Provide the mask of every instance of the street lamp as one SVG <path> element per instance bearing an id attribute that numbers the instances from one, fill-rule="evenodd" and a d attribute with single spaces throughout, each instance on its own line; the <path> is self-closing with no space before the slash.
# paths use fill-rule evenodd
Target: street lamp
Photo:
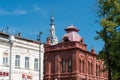
<path id="1" fill-rule="evenodd" d="M 11 80 L 11 63 L 12 51 L 13 41 L 14 43 L 15 37 L 12 35 L 10 35 L 9 38 L 10 49 L 9 62 L 9 80 Z"/>
<path id="2" fill-rule="evenodd" d="M 41 80 L 41 65 L 42 67 L 41 62 L 41 46 L 42 44 L 41 39 L 41 35 L 44 33 L 40 32 L 39 33 L 37 37 L 37 41 L 39 41 L 39 80 Z"/>

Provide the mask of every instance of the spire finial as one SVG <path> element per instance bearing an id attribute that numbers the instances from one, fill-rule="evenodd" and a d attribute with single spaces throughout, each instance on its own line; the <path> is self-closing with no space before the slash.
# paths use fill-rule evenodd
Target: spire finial
<path id="1" fill-rule="evenodd" d="M 51 19 L 51 25 L 54 25 L 54 15 L 52 10 L 51 17 L 50 21 Z"/>
<path id="2" fill-rule="evenodd" d="M 52 10 L 51 14 L 51 18 L 54 18 L 54 11 Z"/>

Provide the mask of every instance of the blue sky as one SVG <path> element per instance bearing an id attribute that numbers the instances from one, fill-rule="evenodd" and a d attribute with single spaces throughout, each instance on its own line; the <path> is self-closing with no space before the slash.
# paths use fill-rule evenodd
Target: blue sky
<path id="1" fill-rule="evenodd" d="M 45 42 L 46 38 L 49 34 L 49 29 L 50 19 L 52 11 L 54 12 L 55 21 L 56 35 L 58 36 L 59 40 L 60 41 L 62 37 L 66 32 L 65 33 L 64 29 L 72 24 L 76 27 L 80 29 L 79 33 L 83 38 L 85 42 L 88 46 L 88 50 L 90 50 L 93 46 L 96 51 L 97 52 L 101 50 L 103 46 L 103 42 L 100 40 L 97 41 L 93 39 L 97 34 L 96 35 L 95 31 L 99 31 L 101 28 L 96 21 L 98 19 L 96 16 L 96 10 L 97 4 L 96 0 L 0 0 L 0 30 L 4 29 L 4 31 L 7 25 L 9 28 L 9 32 L 13 34 L 18 33 L 16 32 L 21 32 L 23 37 L 35 40 L 37 35 L 39 31 L 41 31 L 45 34 L 42 35 L 42 41 Z"/>

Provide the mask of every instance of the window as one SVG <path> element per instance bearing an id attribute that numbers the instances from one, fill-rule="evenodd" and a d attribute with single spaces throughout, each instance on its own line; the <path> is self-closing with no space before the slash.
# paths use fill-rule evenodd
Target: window
<path id="1" fill-rule="evenodd" d="M 88 62 L 88 74 L 94 75 L 93 74 L 93 66 L 92 62 Z"/>
<path id="2" fill-rule="evenodd" d="M 88 62 L 88 74 L 92 73 L 91 72 L 90 68 L 91 68 L 90 62 Z"/>
<path id="3" fill-rule="evenodd" d="M 62 61 L 62 72 L 65 72 L 65 69 L 66 63 L 64 58 Z"/>
<path id="4" fill-rule="evenodd" d="M 93 64 L 91 62 L 91 75 L 93 75 Z"/>
<path id="5" fill-rule="evenodd" d="M 64 42 L 69 42 L 69 41 L 68 37 L 65 37 L 63 38 Z"/>
<path id="6" fill-rule="evenodd" d="M 96 63 L 96 76 L 100 76 L 100 65 L 97 65 Z"/>
<path id="7" fill-rule="evenodd" d="M 96 76 L 98 76 L 98 67 L 96 63 Z"/>
<path id="8" fill-rule="evenodd" d="M 79 60 L 79 72 L 81 72 L 81 60 Z"/>
<path id="9" fill-rule="evenodd" d="M 28 69 L 29 69 L 29 57 L 25 57 L 25 68 Z"/>
<path id="10" fill-rule="evenodd" d="M 15 67 L 20 67 L 20 55 L 16 55 L 15 58 Z"/>
<path id="11" fill-rule="evenodd" d="M 3 57 L 3 65 L 7 66 L 8 64 L 8 57 Z"/>
<path id="12" fill-rule="evenodd" d="M 34 61 L 34 70 L 38 70 L 38 59 L 35 58 Z"/>
<path id="13" fill-rule="evenodd" d="M 84 73 L 84 61 L 82 59 L 82 64 L 81 67 L 82 67 L 81 70 L 82 68 L 81 72 Z"/>
<path id="14" fill-rule="evenodd" d="M 83 40 L 80 40 L 81 45 L 83 42 Z"/>
<path id="15" fill-rule="evenodd" d="M 69 58 L 68 61 L 68 72 L 71 72 L 72 70 L 72 59 Z"/>
<path id="16" fill-rule="evenodd" d="M 98 76 L 100 76 L 100 64 L 98 67 Z"/>

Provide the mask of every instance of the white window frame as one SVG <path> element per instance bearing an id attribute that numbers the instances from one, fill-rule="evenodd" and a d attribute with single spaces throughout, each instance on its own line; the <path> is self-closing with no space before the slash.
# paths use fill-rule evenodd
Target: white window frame
<path id="1" fill-rule="evenodd" d="M 4 66 L 8 66 L 8 58 L 9 57 L 5 56 L 3 58 L 3 64 Z"/>
<path id="2" fill-rule="evenodd" d="M 34 58 L 34 70 L 38 71 L 39 67 L 38 69 L 38 64 L 39 60 L 36 58 Z"/>
<path id="3" fill-rule="evenodd" d="M 29 57 L 25 57 L 25 69 L 29 69 Z"/>
<path id="4" fill-rule="evenodd" d="M 15 58 L 15 67 L 20 67 L 20 55 L 16 55 Z"/>

